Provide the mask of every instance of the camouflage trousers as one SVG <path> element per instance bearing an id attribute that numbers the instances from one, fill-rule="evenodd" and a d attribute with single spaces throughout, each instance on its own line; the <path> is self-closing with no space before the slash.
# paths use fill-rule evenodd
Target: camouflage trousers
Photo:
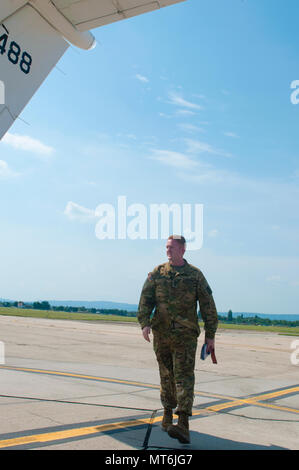
<path id="1" fill-rule="evenodd" d="M 159 366 L 160 378 L 160 392 L 161 402 L 164 408 L 177 408 L 176 414 L 183 412 L 192 417 L 192 409 L 194 397 L 194 383 L 195 379 L 194 374 L 196 350 L 197 348 L 197 335 L 191 332 L 186 333 L 177 329 L 164 332 L 159 332 L 153 331 L 153 346 Z"/>

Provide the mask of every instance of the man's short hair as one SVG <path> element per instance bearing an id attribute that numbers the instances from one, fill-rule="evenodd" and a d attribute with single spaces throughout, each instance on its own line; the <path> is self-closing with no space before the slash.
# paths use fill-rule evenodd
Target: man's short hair
<path id="1" fill-rule="evenodd" d="M 168 237 L 168 240 L 171 239 L 178 241 L 178 243 L 179 243 L 185 247 L 186 243 L 186 241 L 184 237 L 180 235 L 172 235 Z"/>

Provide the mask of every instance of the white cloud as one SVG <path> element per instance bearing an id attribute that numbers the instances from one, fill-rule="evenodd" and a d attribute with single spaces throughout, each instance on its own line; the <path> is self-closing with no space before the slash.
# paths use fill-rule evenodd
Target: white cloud
<path id="1" fill-rule="evenodd" d="M 146 77 L 140 74 L 136 74 L 135 77 L 137 79 L 142 82 L 147 83 L 149 82 L 149 79 Z"/>
<path id="2" fill-rule="evenodd" d="M 179 106 L 185 108 L 192 109 L 201 110 L 204 108 L 203 107 L 197 104 L 186 100 L 179 94 L 175 92 L 169 92 L 170 103 L 174 105 Z"/>
<path id="3" fill-rule="evenodd" d="M 0 160 L 0 178 L 2 179 L 11 178 L 19 175 L 17 174 L 19 173 L 14 172 L 9 168 L 8 164 L 4 160 Z"/>
<path id="4" fill-rule="evenodd" d="M 69 201 L 66 206 L 64 213 L 70 220 L 77 220 L 81 222 L 86 222 L 93 221 L 95 218 L 95 210 L 92 210 L 79 205 L 79 204 Z"/>
<path id="5" fill-rule="evenodd" d="M 178 110 L 177 110 L 175 114 L 179 116 L 192 116 L 196 114 L 193 111 L 185 109 L 180 109 Z"/>
<path id="6" fill-rule="evenodd" d="M 224 169 L 220 169 L 214 166 L 209 162 L 204 162 L 198 158 L 198 154 L 202 154 L 207 153 L 221 155 L 226 155 L 225 152 L 216 149 L 209 144 L 202 142 L 189 139 L 184 139 L 184 142 L 187 143 L 187 149 L 185 153 L 166 150 L 154 149 L 151 157 L 150 158 L 170 167 L 181 170 L 179 175 L 182 179 L 196 183 L 216 184 L 221 183 L 240 184 L 243 182 L 243 178 L 238 174 Z"/>
<path id="7" fill-rule="evenodd" d="M 44 156 L 49 156 L 53 154 L 54 148 L 44 144 L 40 141 L 29 136 L 8 133 L 3 137 L 2 142 L 18 150 L 28 151 L 37 154 Z"/>
<path id="8" fill-rule="evenodd" d="M 178 126 L 181 130 L 192 133 L 197 132 L 205 132 L 205 130 L 198 126 L 187 123 L 182 123 L 178 124 Z"/>
<path id="9" fill-rule="evenodd" d="M 235 185 L 241 186 L 243 182 L 243 178 L 236 173 L 222 169 L 217 168 L 209 164 L 197 161 L 197 171 L 187 174 L 188 173 L 182 174 L 181 172 L 180 176 L 183 180 L 195 183 L 212 184 L 227 184 L 237 186 Z"/>
<path id="10" fill-rule="evenodd" d="M 223 132 L 224 135 L 228 137 L 235 138 L 239 138 L 239 137 L 236 133 L 232 132 Z"/>
<path id="11" fill-rule="evenodd" d="M 206 99 L 206 96 L 202 94 L 193 94 L 193 96 L 201 99 Z"/>
<path id="12" fill-rule="evenodd" d="M 168 118 L 172 118 L 172 116 L 170 115 L 168 115 L 164 113 L 160 112 L 159 115 L 160 117 L 170 119 Z"/>
<path id="13" fill-rule="evenodd" d="M 153 150 L 153 156 L 150 157 L 151 159 L 156 160 L 166 165 L 181 169 L 191 169 L 197 166 L 197 162 L 196 162 L 184 154 L 182 153 L 166 150 L 161 150 L 155 149 L 157 150 Z"/>
<path id="14" fill-rule="evenodd" d="M 232 155 L 220 149 L 218 149 L 207 143 L 201 141 L 190 139 L 185 139 L 185 141 L 187 145 L 187 152 L 190 153 L 197 154 L 206 153 L 227 157 L 232 157 Z"/>

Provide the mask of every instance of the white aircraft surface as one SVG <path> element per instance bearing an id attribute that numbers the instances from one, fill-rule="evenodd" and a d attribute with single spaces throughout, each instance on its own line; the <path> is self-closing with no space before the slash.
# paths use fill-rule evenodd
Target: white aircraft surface
<path id="1" fill-rule="evenodd" d="M 96 43 L 94 37 L 88 30 L 177 3 L 186 0 L 1 0 L 0 7 L 0 140 L 3 137 L 55 65 L 71 44 L 86 50 L 94 48 Z"/>

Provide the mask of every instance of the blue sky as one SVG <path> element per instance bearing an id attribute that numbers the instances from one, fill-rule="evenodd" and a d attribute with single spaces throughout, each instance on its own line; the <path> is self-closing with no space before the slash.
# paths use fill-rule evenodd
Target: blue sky
<path id="1" fill-rule="evenodd" d="M 291 103 L 291 81 L 299 80 L 298 21 L 299 6 L 297 0 L 188 0 L 180 4 L 93 30 L 98 43 L 94 50 L 87 52 L 70 47 L 0 144 L 1 288 L 0 297 L 24 300 L 106 300 L 137 303 L 145 276 L 155 265 L 166 261 L 164 240 L 99 240 L 95 234 L 97 219 L 93 212 L 99 204 L 106 203 L 117 207 L 118 196 L 126 196 L 128 205 L 138 203 L 148 208 L 150 204 L 203 204 L 203 245 L 200 250 L 186 251 L 186 260 L 202 269 L 209 282 L 219 311 L 299 314 L 299 230 L 298 209 L 299 155 L 298 148 L 299 106 Z"/>

